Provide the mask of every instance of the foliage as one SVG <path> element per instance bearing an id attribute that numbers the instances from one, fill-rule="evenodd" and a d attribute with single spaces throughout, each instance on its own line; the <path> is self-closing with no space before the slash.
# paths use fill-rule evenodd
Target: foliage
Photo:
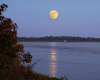
<path id="1" fill-rule="evenodd" d="M 26 53 L 24 50 L 24 46 L 20 44 L 17 44 L 17 28 L 18 28 L 16 23 L 12 23 L 14 22 L 9 18 L 4 17 L 2 14 L 6 9 L 8 6 L 6 4 L 2 4 L 1 6 L 0 4 L 0 80 L 63 80 L 63 78 L 60 79 L 56 78 L 51 78 L 45 75 L 39 74 L 33 71 L 33 68 L 30 66 L 25 66 L 25 63 L 31 63 L 32 57 L 33 56 L 29 54 L 31 53 L 29 52 Z"/>

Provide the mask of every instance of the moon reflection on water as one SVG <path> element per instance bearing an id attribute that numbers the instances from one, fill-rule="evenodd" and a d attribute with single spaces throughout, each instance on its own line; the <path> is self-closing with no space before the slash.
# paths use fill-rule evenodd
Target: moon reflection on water
<path id="1" fill-rule="evenodd" d="M 53 48 L 51 51 L 50 62 L 51 60 L 50 66 L 50 70 L 49 68 L 50 72 L 50 77 L 55 77 L 56 75 L 56 70 L 57 72 L 56 68 L 57 70 L 56 59 L 56 52 Z"/>

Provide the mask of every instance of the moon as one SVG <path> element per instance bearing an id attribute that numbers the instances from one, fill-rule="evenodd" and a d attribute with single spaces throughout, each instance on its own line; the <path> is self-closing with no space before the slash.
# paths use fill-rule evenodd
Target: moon
<path id="1" fill-rule="evenodd" d="M 58 16 L 58 12 L 56 10 L 52 10 L 49 14 L 52 19 L 56 19 Z"/>

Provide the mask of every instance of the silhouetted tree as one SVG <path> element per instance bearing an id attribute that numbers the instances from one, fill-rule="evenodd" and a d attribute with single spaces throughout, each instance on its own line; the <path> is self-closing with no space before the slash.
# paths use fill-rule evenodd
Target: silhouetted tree
<path id="1" fill-rule="evenodd" d="M 24 48 L 23 45 L 19 44 L 17 44 L 17 28 L 18 28 L 16 23 L 12 23 L 14 22 L 9 18 L 4 17 L 2 14 L 6 9 L 8 6 L 6 4 L 2 4 L 1 6 L 0 4 L 0 79 L 2 80 L 6 80 L 7 77 L 7 80 L 11 80 L 16 79 L 14 80 L 18 79 L 17 80 L 21 79 L 20 80 L 24 78 L 24 77 L 21 75 L 25 73 L 24 72 L 26 72 L 27 75 L 28 73 L 26 71 L 30 70 L 31 68 L 32 70 L 31 66 L 25 67 L 25 63 L 30 63 L 32 59 L 32 55 L 31 57 L 30 52 L 24 53 L 26 52 L 22 49 Z M 22 71 L 22 74 L 21 73 Z"/>

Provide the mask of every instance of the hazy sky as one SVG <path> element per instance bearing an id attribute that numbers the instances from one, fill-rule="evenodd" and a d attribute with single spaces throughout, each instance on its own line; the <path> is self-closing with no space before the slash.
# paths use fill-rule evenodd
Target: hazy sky
<path id="1" fill-rule="evenodd" d="M 8 6 L 8 8 L 3 15 L 7 17 L 12 19 L 14 23 L 17 23 L 18 27 L 18 36 L 21 37 L 29 37 L 34 36 L 32 37 L 50 36 L 72 36 L 89 37 L 99 37 L 100 39 L 100 0 L 0 0 L 0 6 L 2 3 L 6 3 Z M 52 10 L 57 10 L 58 12 L 58 18 L 56 19 L 51 19 L 49 16 L 49 12 Z"/>

